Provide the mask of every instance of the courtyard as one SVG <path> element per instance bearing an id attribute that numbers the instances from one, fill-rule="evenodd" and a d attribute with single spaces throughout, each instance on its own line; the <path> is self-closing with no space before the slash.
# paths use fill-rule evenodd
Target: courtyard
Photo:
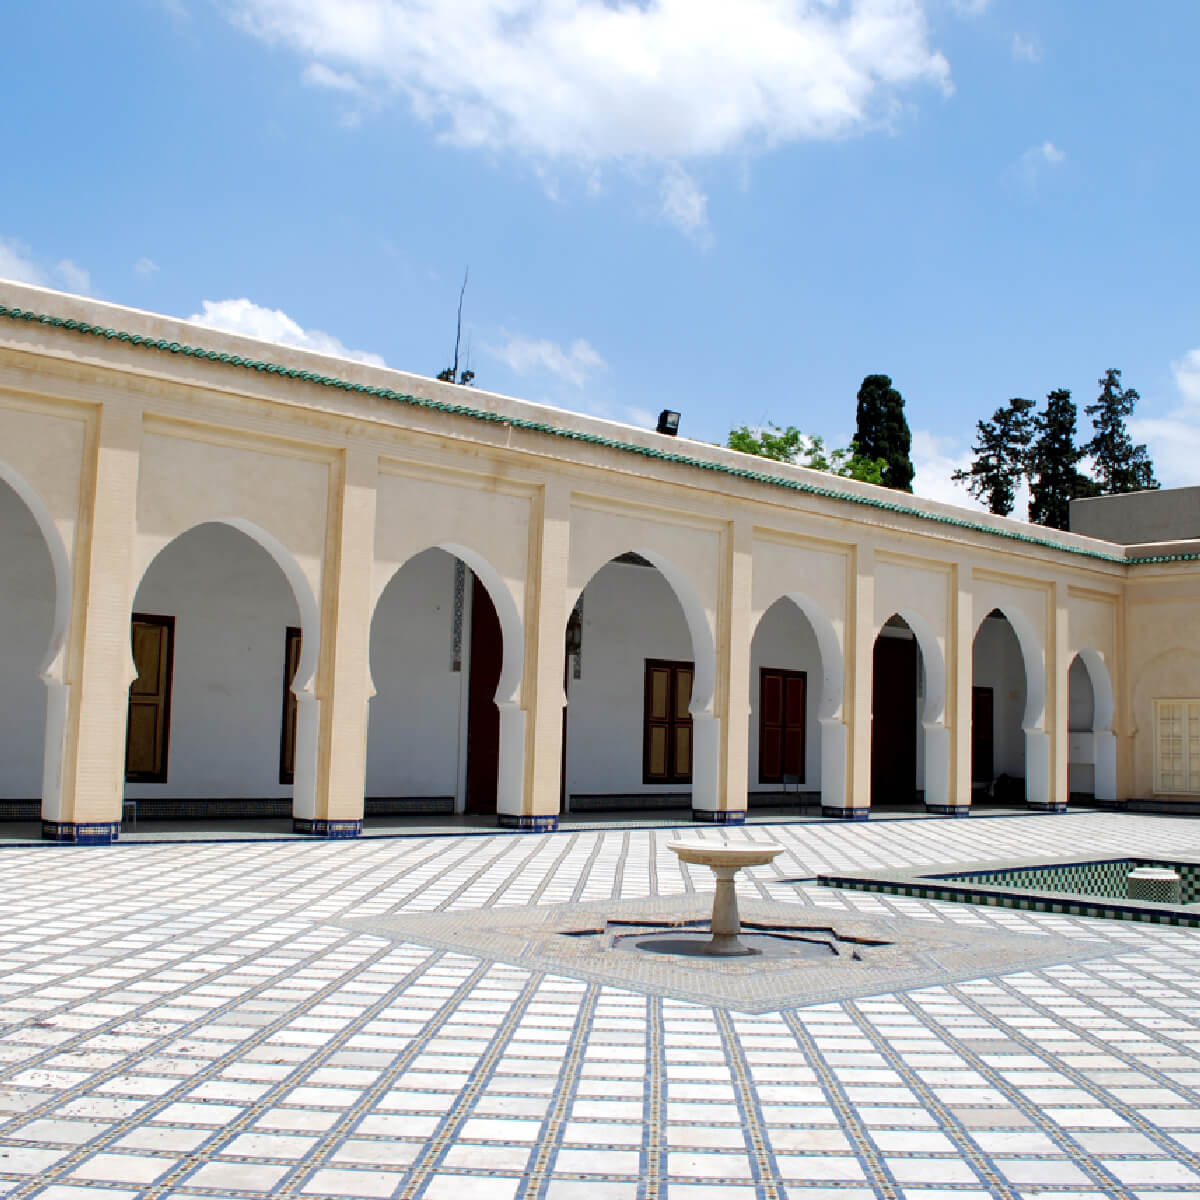
<path id="1" fill-rule="evenodd" d="M 955 904 L 819 887 L 817 873 L 1068 855 L 1200 854 L 1200 828 L 1183 819 L 1075 810 L 1066 814 L 755 825 L 742 829 L 590 828 L 540 835 L 378 837 L 339 843 L 274 840 L 0 848 L 0 1196 L 57 1200 L 288 1196 L 598 1200 L 903 1197 L 907 1200 L 1200 1195 L 1200 933 L 1184 928 Z M 1067 959 L 945 982 L 936 974 L 898 990 L 750 1011 L 673 994 L 669 982 L 641 989 L 386 934 L 387 923 L 460 915 L 463 930 L 523 906 L 622 904 L 712 891 L 709 871 L 681 866 L 666 844 L 676 838 L 779 840 L 785 853 L 739 878 L 743 907 L 788 905 L 821 921 L 879 918 L 928 930 L 1073 948 Z"/>

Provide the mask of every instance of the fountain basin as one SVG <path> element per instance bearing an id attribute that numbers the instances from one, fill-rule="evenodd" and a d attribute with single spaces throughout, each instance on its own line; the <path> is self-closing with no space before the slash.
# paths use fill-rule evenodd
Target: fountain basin
<path id="1" fill-rule="evenodd" d="M 688 841 L 668 843 L 668 847 L 685 863 L 708 866 L 713 870 L 716 880 L 711 926 L 711 940 L 698 943 L 694 953 L 720 957 L 762 954 L 761 949 L 746 945 L 739 939 L 740 921 L 735 885 L 735 873 L 744 867 L 766 865 L 785 849 L 779 843 L 705 843 Z"/>

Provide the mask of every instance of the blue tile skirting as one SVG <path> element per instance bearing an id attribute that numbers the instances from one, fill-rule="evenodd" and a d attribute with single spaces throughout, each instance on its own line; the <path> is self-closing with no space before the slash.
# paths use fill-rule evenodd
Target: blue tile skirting
<path id="1" fill-rule="evenodd" d="M 831 806 L 822 804 L 821 815 L 826 818 L 844 820 L 868 820 L 870 815 L 870 808 L 847 808 Z"/>
<path id="2" fill-rule="evenodd" d="M 88 845 L 112 844 L 119 840 L 120 822 L 59 822 L 42 820 L 42 839 L 55 842 Z"/>
<path id="3" fill-rule="evenodd" d="M 957 817 L 969 817 L 971 810 L 969 805 L 950 805 L 926 804 L 926 811 L 933 814 Z"/>
<path id="4" fill-rule="evenodd" d="M 293 818 L 293 832 L 310 836 L 334 839 L 358 838 L 362 831 L 362 820 L 333 820 L 300 818 Z"/>
<path id="5" fill-rule="evenodd" d="M 1065 812 L 1067 808 L 1067 801 L 1061 801 L 1037 802 L 1026 800 L 1026 807 L 1032 810 L 1042 812 Z"/>
<path id="6" fill-rule="evenodd" d="M 692 816 L 693 822 L 702 822 L 729 825 L 740 825 L 746 823 L 746 810 L 708 810 L 692 808 Z"/>
<path id="7" fill-rule="evenodd" d="M 537 815 L 497 813 L 499 827 L 528 832 L 557 832 L 559 821 L 558 814 L 541 814 Z"/>

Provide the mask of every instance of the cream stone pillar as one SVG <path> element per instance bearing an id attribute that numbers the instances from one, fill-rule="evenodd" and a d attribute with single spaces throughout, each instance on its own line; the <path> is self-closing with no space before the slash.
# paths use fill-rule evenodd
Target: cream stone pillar
<path id="1" fill-rule="evenodd" d="M 371 576 L 374 553 L 378 460 L 376 454 L 360 448 L 347 449 L 334 475 L 328 521 L 327 554 L 322 573 L 321 644 L 315 693 L 298 692 L 298 754 L 303 743 L 301 721 L 316 723 L 314 786 L 302 788 L 298 762 L 293 807 L 293 827 L 296 832 L 331 838 L 355 837 L 361 832 L 363 823 L 368 709 L 371 692 L 369 661 L 371 616 Z"/>
<path id="2" fill-rule="evenodd" d="M 953 643 L 950 647 L 952 687 L 947 716 L 952 729 L 952 756 L 953 764 L 947 811 L 951 815 L 968 817 L 972 798 L 973 673 L 975 622 L 972 590 L 973 574 L 970 564 L 959 564 L 956 568 L 955 611 L 951 625 Z"/>
<path id="3" fill-rule="evenodd" d="M 135 582 L 132 578 L 139 465 L 142 436 L 142 409 L 121 399 L 104 403 L 88 452 L 82 488 L 81 519 L 76 530 L 75 569 L 64 688 L 61 787 L 43 809 L 42 834 L 48 840 L 82 843 L 108 843 L 118 840 L 123 800 L 128 689 L 134 675 L 130 638 L 130 623 Z"/>
<path id="4" fill-rule="evenodd" d="M 748 762 L 750 698 L 750 659 L 752 635 L 753 528 L 749 519 L 742 517 L 731 522 L 721 540 L 723 555 L 716 644 L 716 673 L 711 714 L 693 714 L 693 820 L 726 824 L 744 824 L 748 805 Z"/>
<path id="5" fill-rule="evenodd" d="M 872 698 L 875 617 L 874 548 L 860 544 L 856 549 L 854 560 L 853 591 L 846 609 L 851 615 L 851 628 L 847 641 L 850 652 L 846 678 L 850 693 L 848 699 L 850 749 L 849 753 L 850 777 L 843 808 L 822 802 L 823 815 L 837 818 L 865 820 L 869 817 L 871 794 Z"/>
<path id="6" fill-rule="evenodd" d="M 533 831 L 549 831 L 557 828 L 561 803 L 563 708 L 567 700 L 563 684 L 566 627 L 569 614 L 567 606 L 567 572 L 570 543 L 570 487 L 566 481 L 549 480 L 534 507 L 526 588 L 526 647 L 521 706 L 501 706 L 501 777 L 498 783 L 497 812 L 500 826 Z M 516 773 L 525 765 L 518 787 Z"/>
<path id="7" fill-rule="evenodd" d="M 1053 586 L 1046 654 L 1047 689 L 1043 730 L 1026 729 L 1026 806 L 1039 811 L 1066 811 L 1069 795 L 1069 677 L 1070 659 L 1068 594 L 1066 585 L 1059 580 Z"/>

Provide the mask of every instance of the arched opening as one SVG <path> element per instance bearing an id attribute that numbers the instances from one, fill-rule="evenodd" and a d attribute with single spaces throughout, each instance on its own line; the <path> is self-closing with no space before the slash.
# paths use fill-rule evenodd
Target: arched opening
<path id="1" fill-rule="evenodd" d="M 705 612 L 686 578 L 671 563 L 645 550 L 622 554 L 597 570 L 580 594 L 568 624 L 564 676 L 566 701 L 562 778 L 563 810 L 573 812 L 690 808 L 703 818 L 716 809 L 717 729 L 711 710 L 716 660 Z"/>
<path id="2" fill-rule="evenodd" d="M 366 817 L 379 819 L 461 813 L 486 816 L 519 811 L 523 752 L 517 696 L 523 648 L 519 615 L 506 583 L 485 560 L 460 546 L 429 548 L 410 559 L 388 579 L 376 603 L 371 626 L 370 660 L 374 694 L 370 707 L 366 767 Z"/>
<path id="3" fill-rule="evenodd" d="M 945 698 L 945 667 L 940 646 L 931 628 L 917 614 L 906 611 L 892 615 L 880 629 L 874 645 L 872 669 L 871 808 L 894 809 L 922 804 L 931 811 L 944 811 L 948 808 L 949 738 L 943 722 Z"/>
<path id="4" fill-rule="evenodd" d="M 257 819 L 291 824 L 291 816 L 310 817 L 315 786 L 317 706 L 311 692 L 320 636 L 316 603 L 304 576 L 287 551 L 262 530 L 243 522 L 208 522 L 193 527 L 166 545 L 151 562 L 137 587 L 131 622 L 131 647 L 136 677 L 131 685 L 127 734 L 125 799 L 136 804 L 136 821 Z"/>
<path id="5" fill-rule="evenodd" d="M 46 674 L 56 653 L 56 570 L 45 534 L 24 498 L 0 476 L 0 819 L 35 822 L 41 817 L 45 770 L 48 756 Z"/>
<path id="6" fill-rule="evenodd" d="M 841 810 L 845 803 L 845 728 L 838 715 L 842 704 L 843 672 L 841 648 L 831 622 L 814 602 L 800 594 L 781 597 L 762 615 L 754 634 L 751 649 L 749 748 L 749 804 L 803 809 L 806 805 Z"/>
<path id="7" fill-rule="evenodd" d="M 1049 806 L 1049 748 L 1042 727 L 1045 691 L 1042 657 L 1033 630 L 1019 613 L 1008 614 L 997 608 L 990 611 L 980 623 L 973 641 L 971 715 L 971 773 L 973 802 L 1044 807 Z"/>
<path id="8" fill-rule="evenodd" d="M 1070 797 L 1103 802 L 1116 800 L 1116 740 L 1112 730 L 1114 701 L 1111 681 L 1102 656 L 1094 650 L 1084 649 L 1076 655 L 1070 665 L 1068 679 L 1069 701 L 1069 754 L 1068 759 Z"/>

